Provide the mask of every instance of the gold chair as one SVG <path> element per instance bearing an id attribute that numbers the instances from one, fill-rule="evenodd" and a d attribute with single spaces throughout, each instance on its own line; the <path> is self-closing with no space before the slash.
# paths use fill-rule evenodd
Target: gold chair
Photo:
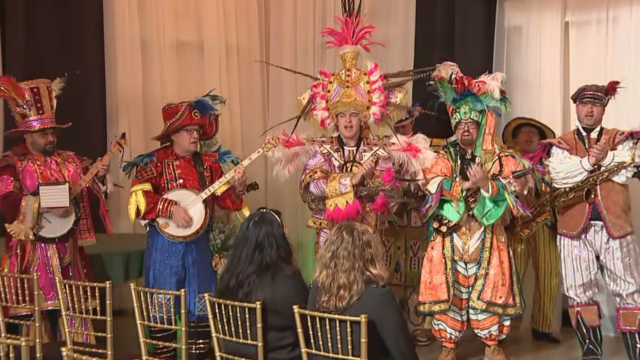
<path id="1" fill-rule="evenodd" d="M 173 351 L 181 351 L 180 359 L 188 360 L 187 340 L 187 326 L 188 322 L 187 313 L 186 290 L 174 291 L 152 289 L 136 286 L 131 283 L 131 288 L 138 333 L 140 341 L 142 360 L 155 360 L 165 356 L 170 356 Z M 158 336 L 169 335 L 175 332 L 180 332 L 180 342 L 176 341 L 160 340 Z M 154 354 L 158 357 L 150 356 L 147 345 L 152 345 L 157 348 Z M 176 300 L 179 296 L 180 305 L 178 318 L 176 314 Z M 149 330 L 149 334 L 145 332 L 145 327 Z M 157 339 L 151 339 L 155 335 Z"/>
<path id="2" fill-rule="evenodd" d="M 20 347 L 21 351 L 21 359 L 28 360 L 30 356 L 30 347 L 35 346 L 36 359 L 42 359 L 43 355 L 42 346 L 42 328 L 41 311 L 39 301 L 39 289 L 38 278 L 36 274 L 26 275 L 15 274 L 4 272 L 0 274 L 0 350 L 2 360 L 6 359 L 7 346 L 8 347 L 10 359 L 15 359 L 14 346 Z M 7 323 L 19 325 L 21 327 L 28 327 L 29 331 L 33 336 L 24 337 L 26 336 L 8 334 L 6 328 Z M 28 315 L 32 320 L 24 320 L 20 318 L 12 318 L 11 315 Z M 5 309 L 8 309 L 8 317 L 5 317 Z"/>
<path id="3" fill-rule="evenodd" d="M 303 360 L 309 360 L 309 354 L 322 356 L 335 359 L 352 360 L 366 360 L 368 357 L 368 352 L 367 315 L 353 316 L 347 316 L 328 314 L 320 312 L 316 312 L 300 309 L 298 305 L 293 306 L 302 357 Z M 354 340 L 352 336 L 352 326 L 357 323 L 360 327 L 360 357 L 353 356 L 353 348 Z M 307 345 L 307 340 L 304 334 L 305 331 L 302 320 L 303 315 L 306 319 L 307 328 L 311 345 L 311 349 Z M 343 348 L 343 340 L 345 336 L 341 322 L 346 325 L 346 330 L 347 350 Z M 334 330 L 337 348 L 334 352 L 332 337 Z"/>
<path id="4" fill-rule="evenodd" d="M 259 301 L 255 303 L 244 303 L 225 300 L 212 297 L 210 294 L 205 294 L 207 310 L 216 356 L 216 360 L 228 359 L 237 360 L 250 360 L 250 359 L 234 356 L 224 352 L 221 340 L 225 341 L 253 346 L 257 347 L 257 360 L 264 360 L 264 344 L 262 314 L 262 303 Z M 256 340 L 253 340 L 251 332 L 251 309 L 255 309 L 256 325 Z"/>
<path id="5" fill-rule="evenodd" d="M 63 321 L 63 328 L 66 339 L 66 355 L 71 359 L 87 360 L 92 359 L 101 359 L 114 360 L 113 341 L 112 283 L 108 281 L 104 283 L 94 283 L 65 280 L 56 277 L 56 284 L 61 303 L 61 309 Z M 77 334 L 93 337 L 103 337 L 106 341 L 106 348 L 89 348 L 73 344 Z M 106 323 L 106 333 L 95 332 L 92 327 L 88 332 L 77 327 L 78 322 L 85 320 L 89 322 L 98 321 Z M 102 312 L 101 305 L 100 289 L 105 289 L 105 308 Z M 74 324 L 69 322 L 74 318 Z"/>

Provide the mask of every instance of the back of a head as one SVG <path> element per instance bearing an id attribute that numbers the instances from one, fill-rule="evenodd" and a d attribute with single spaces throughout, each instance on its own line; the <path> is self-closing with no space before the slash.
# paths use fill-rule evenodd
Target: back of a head
<path id="1" fill-rule="evenodd" d="M 237 301 L 252 302 L 262 299 L 268 289 L 269 284 L 264 284 L 275 272 L 293 267 L 293 250 L 286 236 L 279 211 L 264 208 L 260 208 L 244 220 L 233 243 L 224 271 L 221 276 L 216 292 L 216 297 Z"/>
<path id="2" fill-rule="evenodd" d="M 383 248 L 380 241 L 368 226 L 357 223 L 342 223 L 333 228 L 327 240 L 318 253 L 314 282 L 318 289 L 317 305 L 320 310 L 335 313 L 345 310 L 360 296 L 367 284 L 378 286 L 385 284 L 388 275 L 383 256 Z"/>

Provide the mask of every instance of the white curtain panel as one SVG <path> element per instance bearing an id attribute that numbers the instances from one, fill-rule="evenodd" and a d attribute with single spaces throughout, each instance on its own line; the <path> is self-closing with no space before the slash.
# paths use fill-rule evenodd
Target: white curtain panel
<path id="1" fill-rule="evenodd" d="M 506 72 L 507 78 L 507 93 L 512 102 L 511 109 L 504 118 L 505 122 L 516 116 L 527 116 L 536 118 L 550 125 L 559 135 L 573 129 L 576 123 L 575 109 L 569 96 L 580 86 L 586 84 L 605 84 L 612 79 L 622 81 L 623 88 L 615 99 L 610 102 L 605 115 L 604 126 L 626 130 L 640 127 L 640 120 L 637 115 L 637 102 L 640 96 L 640 0 L 499 0 L 495 44 L 494 70 Z M 615 303 L 603 284 L 601 292 L 597 297 L 603 307 L 605 318 L 602 331 L 609 334 L 615 334 Z M 640 230 L 640 209 L 632 203 L 632 216 L 636 233 Z M 632 199 L 640 195 L 640 186 L 635 180 L 630 185 Z"/>
<path id="2" fill-rule="evenodd" d="M 104 2 L 104 14 L 108 124 L 110 138 L 125 130 L 131 138 L 125 159 L 153 150 L 159 145 L 150 138 L 162 130 L 161 109 L 165 103 L 194 98 L 213 88 L 229 100 L 222 110 L 218 141 L 241 157 L 246 157 L 261 145 L 260 134 L 270 126 L 294 116 L 298 110 L 297 97 L 311 85 L 311 80 L 260 64 L 255 60 L 263 60 L 315 75 L 320 68 L 335 70 L 340 64 L 337 51 L 327 49 L 319 33 L 334 21 L 332 15 L 341 13 L 340 0 L 111 0 Z M 384 71 L 413 68 L 415 21 L 415 0 L 363 1 L 368 20 L 379 29 L 374 39 L 384 43 L 387 47 L 373 47 L 373 54 L 362 57 L 361 66 L 369 58 L 377 60 Z M 309 213 L 299 196 L 297 175 L 285 183 L 274 179 L 266 159 L 261 158 L 248 167 L 250 181 L 259 181 L 261 190 L 248 194 L 249 207 L 269 206 L 281 210 L 292 241 L 300 256 L 311 254 L 314 248 L 314 234 L 305 226 Z M 127 202 L 130 183 L 115 167 L 111 172 L 123 188 L 111 197 L 110 209 L 115 231 L 121 233 L 142 233 L 144 229 L 128 221 Z M 279 130 L 292 128 L 290 124 Z"/>

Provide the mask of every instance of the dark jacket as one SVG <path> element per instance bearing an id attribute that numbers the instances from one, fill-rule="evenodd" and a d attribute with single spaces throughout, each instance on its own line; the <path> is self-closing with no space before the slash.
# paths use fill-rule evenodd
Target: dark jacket
<path id="1" fill-rule="evenodd" d="M 394 294 L 389 288 L 367 285 L 359 298 L 348 308 L 340 313 L 340 315 L 357 316 L 364 314 L 368 314 L 368 358 L 372 360 L 419 360 L 399 304 Z M 352 335 L 354 350 L 354 356 L 360 356 L 360 327 L 357 323 L 352 330 Z M 319 311 L 316 304 L 319 289 L 314 285 L 311 290 L 307 306 L 309 310 Z M 347 337 L 342 335 L 342 349 L 347 349 Z M 333 349 L 337 354 L 337 338 L 332 339 Z M 346 334 L 346 325 L 342 322 L 343 334 Z M 314 357 L 314 359 L 326 359 L 323 357 Z M 331 322 L 332 327 L 336 324 Z"/>
<path id="2" fill-rule="evenodd" d="M 300 305 L 301 308 L 305 308 L 309 293 L 309 288 L 298 270 L 293 274 L 286 272 L 280 272 L 275 275 L 270 284 L 271 289 L 262 300 L 263 332 L 265 343 L 264 347 L 265 359 L 270 360 L 300 360 L 301 356 L 294 314 L 292 309 L 293 305 Z M 257 358 L 255 347 L 242 344 L 228 342 L 224 341 L 223 345 L 226 352 L 236 356 L 250 358 Z M 251 315 L 253 326 L 251 330 L 252 339 L 256 341 L 255 314 Z M 242 319 L 244 323 L 244 313 Z"/>

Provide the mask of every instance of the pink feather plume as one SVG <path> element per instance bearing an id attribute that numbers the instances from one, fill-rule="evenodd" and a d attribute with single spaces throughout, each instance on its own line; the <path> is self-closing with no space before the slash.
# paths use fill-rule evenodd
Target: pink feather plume
<path id="1" fill-rule="evenodd" d="M 293 147 L 305 146 L 306 144 L 299 136 L 291 134 L 289 134 L 285 131 L 283 131 L 281 138 L 281 143 L 285 148 L 290 149 L 295 148 Z"/>
<path id="2" fill-rule="evenodd" d="M 381 194 L 377 196 L 375 200 L 370 206 L 370 210 L 375 213 L 380 214 L 387 214 L 389 213 L 390 203 L 388 199 L 386 197 L 384 193 L 381 193 Z"/>
<path id="3" fill-rule="evenodd" d="M 362 17 L 356 17 L 356 13 L 351 16 L 345 14 L 342 18 L 334 16 L 336 24 L 339 25 L 336 28 L 328 27 L 322 31 L 322 36 L 331 38 L 332 39 L 327 41 L 327 48 L 340 48 L 348 45 L 361 47 L 365 52 L 370 52 L 370 46 L 375 45 L 385 46 L 382 43 L 370 41 L 373 34 L 377 29 L 372 25 L 364 25 Z"/>
<path id="4" fill-rule="evenodd" d="M 8 75 L 0 76 L 0 98 L 13 99 L 20 101 L 25 101 L 26 97 L 24 88 L 18 83 L 16 79 Z"/>
<path id="5" fill-rule="evenodd" d="M 326 209 L 325 214 L 326 220 L 327 220 L 333 223 L 339 223 L 351 221 L 356 220 L 362 215 L 362 207 L 359 200 L 355 199 L 353 203 L 347 203 L 345 207 L 341 208 L 337 206 L 332 210 Z"/>
<path id="6" fill-rule="evenodd" d="M 400 187 L 400 182 L 396 179 L 396 175 L 393 169 L 394 168 L 390 166 L 386 168 L 384 172 L 381 176 L 381 178 L 387 187 L 396 188 Z"/>

